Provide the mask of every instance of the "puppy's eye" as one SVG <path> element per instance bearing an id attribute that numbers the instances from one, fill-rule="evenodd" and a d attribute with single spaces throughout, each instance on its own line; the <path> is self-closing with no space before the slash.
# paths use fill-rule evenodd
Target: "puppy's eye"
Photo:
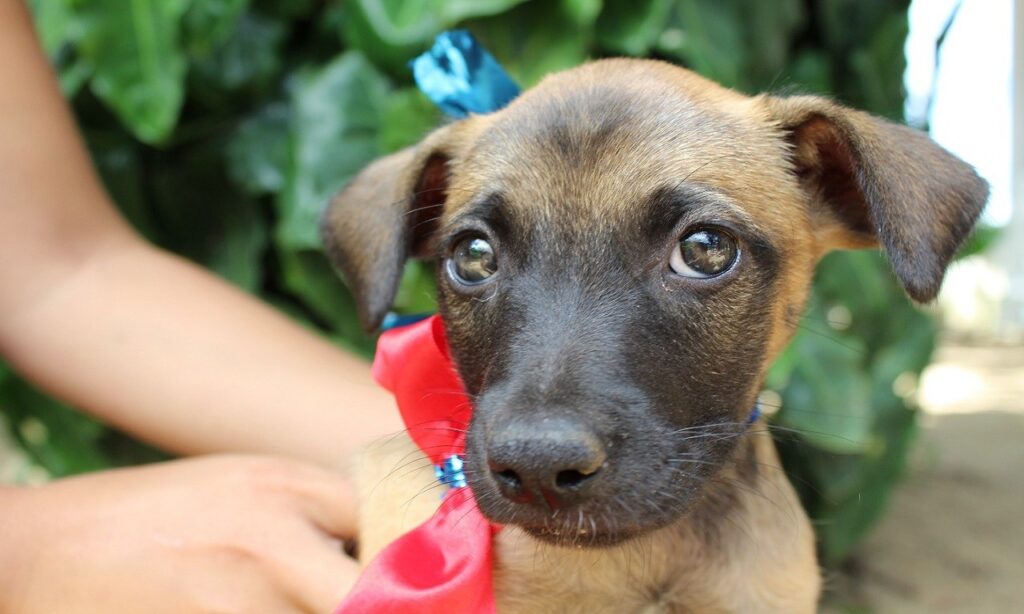
<path id="1" fill-rule="evenodd" d="M 461 240 L 456 244 L 447 264 L 448 273 L 455 281 L 464 285 L 476 285 L 484 282 L 492 276 L 497 270 L 497 262 L 494 250 L 488 241 L 480 237 L 468 237 Z"/>
<path id="2" fill-rule="evenodd" d="M 685 235 L 672 252 L 669 265 L 676 274 L 685 277 L 702 279 L 716 276 L 730 269 L 737 259 L 739 251 L 734 239 L 726 233 L 710 229 L 700 229 Z"/>

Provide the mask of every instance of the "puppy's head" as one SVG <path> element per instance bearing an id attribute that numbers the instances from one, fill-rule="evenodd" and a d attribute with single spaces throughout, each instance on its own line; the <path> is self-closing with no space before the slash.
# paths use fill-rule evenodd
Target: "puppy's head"
<path id="1" fill-rule="evenodd" d="M 359 298 L 363 323 L 374 329 L 391 303 L 407 256 L 437 260 L 439 299 L 455 363 L 475 405 L 468 443 L 469 483 L 484 513 L 497 522 L 516 524 L 544 540 L 570 542 L 614 543 L 674 521 L 700 494 L 704 485 L 732 456 L 769 364 L 791 335 L 805 301 L 815 262 L 830 249 L 882 245 L 910 296 L 922 302 L 935 297 L 950 259 L 981 211 L 988 189 L 970 168 L 916 132 L 815 97 L 744 97 L 667 63 L 606 59 L 549 78 L 501 111 L 447 125 L 411 148 L 373 163 L 334 200 L 323 225 L 327 246 Z"/>

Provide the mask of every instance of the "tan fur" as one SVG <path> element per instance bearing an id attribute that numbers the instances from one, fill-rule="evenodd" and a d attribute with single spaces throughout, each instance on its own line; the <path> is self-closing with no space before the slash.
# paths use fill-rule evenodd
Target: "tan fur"
<path id="1" fill-rule="evenodd" d="M 690 184 L 716 190 L 731 207 L 717 214 L 742 220 L 773 239 L 780 258 L 771 311 L 771 331 L 762 366 L 762 376 L 791 337 L 804 307 L 816 261 L 830 249 L 875 245 L 875 227 L 882 227 L 898 274 L 916 299 L 934 296 L 943 269 L 985 200 L 985 187 L 970 169 L 916 133 L 814 97 L 745 97 L 677 67 L 653 61 L 604 60 L 551 77 L 498 113 L 470 118 L 438 130 L 422 144 L 376 163 L 336 199 L 325 225 L 325 240 L 341 254 L 340 263 L 358 292 L 361 276 L 382 256 L 354 239 L 362 233 L 386 237 L 408 206 L 408 194 L 429 163 L 439 155 L 448 161 L 441 225 L 486 188 L 510 195 L 509 208 L 571 220 L 583 209 L 600 210 L 605 224 L 616 225 L 636 214 L 636 205 L 669 177 L 685 177 Z M 820 585 L 813 531 L 781 467 L 765 425 L 758 422 L 736 450 L 736 455 L 705 488 L 703 499 L 679 522 L 617 547 L 574 549 L 543 544 L 510 526 L 496 537 L 495 592 L 502 613 L 611 612 L 805 613 L 815 611 Z M 358 465 L 361 511 L 361 558 L 368 561 L 391 541 L 429 517 L 440 501 L 429 463 L 404 436 L 371 447 Z M 569 138 L 593 139 L 565 154 L 548 133 L 561 117 L 577 111 L 582 96 L 598 96 L 610 86 L 633 94 L 633 122 L 601 128 L 601 117 L 575 117 Z M 353 207 L 390 207 L 395 211 L 376 222 L 351 217 Z M 362 315 L 373 326 L 391 298 L 384 293 Z M 917 269 L 913 250 L 928 250 Z M 420 193 L 438 193 L 431 185 L 420 185 Z M 927 212 L 915 199 L 929 202 Z M 387 194 L 374 196 L 386 184 Z"/>

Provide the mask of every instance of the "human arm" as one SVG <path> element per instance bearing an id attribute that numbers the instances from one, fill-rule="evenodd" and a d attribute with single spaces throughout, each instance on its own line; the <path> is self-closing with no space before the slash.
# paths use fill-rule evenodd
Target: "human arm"
<path id="1" fill-rule="evenodd" d="M 359 445 L 401 428 L 390 399 L 371 382 L 367 366 L 191 263 L 146 244 L 119 216 L 99 184 L 21 2 L 0 1 L 0 199 L 0 352 L 16 369 L 41 387 L 95 416 L 166 449 L 185 454 L 219 451 L 278 453 L 336 467 Z"/>
<path id="2" fill-rule="evenodd" d="M 242 614 L 327 613 L 338 605 L 358 574 L 357 564 L 342 554 L 338 535 L 351 535 L 355 524 L 350 487 L 338 474 L 307 464 L 264 457 L 214 456 L 97 473 L 58 481 L 39 488 L 0 487 L 0 614 L 83 614 L 228 612 Z"/>

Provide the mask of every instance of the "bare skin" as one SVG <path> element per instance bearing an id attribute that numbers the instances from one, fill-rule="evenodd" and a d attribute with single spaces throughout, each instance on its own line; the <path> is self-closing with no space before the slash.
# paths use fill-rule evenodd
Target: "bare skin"
<path id="1" fill-rule="evenodd" d="M 0 612 L 74 611 L 193 611 L 175 600 L 194 578 L 206 601 L 229 604 L 223 611 L 260 611 L 279 603 L 295 604 L 292 609 L 318 611 L 341 597 L 356 571 L 335 544 L 355 531 L 354 505 L 344 476 L 329 477 L 314 465 L 338 470 L 354 449 L 401 428 L 391 400 L 372 383 L 367 366 L 196 266 L 147 244 L 121 218 L 99 183 L 21 1 L 0 1 L 0 270 L 0 355 L 28 380 L 86 412 L 165 449 L 182 454 L 233 452 L 286 456 L 295 461 L 230 457 L 83 477 L 36 489 L 0 488 Z M 237 477 L 251 472 L 254 461 L 279 478 L 297 479 L 295 487 L 269 488 Z M 185 553 L 170 546 L 177 540 L 205 545 Z M 153 527 L 161 527 L 163 541 L 152 539 Z M 301 557 L 316 545 L 320 555 Z M 321 522 L 324 515 L 345 521 Z M 311 478 L 319 487 L 302 487 Z"/>
<path id="2" fill-rule="evenodd" d="M 11 497 L 0 493 L 4 514 L 0 537 L 4 546 L 0 551 L 0 611 L 16 613 L 130 613 L 227 612 L 266 613 L 329 612 L 340 603 L 357 574 L 356 562 L 342 555 L 338 535 L 351 535 L 355 527 L 350 484 L 334 473 L 309 464 L 257 456 L 220 456 L 178 461 L 155 466 L 112 471 L 64 480 Z"/>

